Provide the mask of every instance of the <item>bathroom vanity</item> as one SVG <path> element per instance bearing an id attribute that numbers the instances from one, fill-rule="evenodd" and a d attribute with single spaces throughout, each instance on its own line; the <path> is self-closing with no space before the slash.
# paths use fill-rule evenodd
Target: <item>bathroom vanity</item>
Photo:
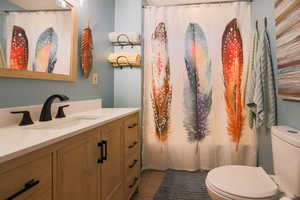
<path id="1" fill-rule="evenodd" d="M 138 190 L 140 175 L 140 158 L 139 109 L 116 109 L 118 108 L 104 109 L 98 110 L 93 110 L 83 113 L 77 113 L 63 119 L 57 119 L 50 122 L 41 122 L 26 127 L 10 126 L 0 129 L 0 200 L 14 199 L 31 200 L 124 200 L 130 199 L 134 192 Z"/>

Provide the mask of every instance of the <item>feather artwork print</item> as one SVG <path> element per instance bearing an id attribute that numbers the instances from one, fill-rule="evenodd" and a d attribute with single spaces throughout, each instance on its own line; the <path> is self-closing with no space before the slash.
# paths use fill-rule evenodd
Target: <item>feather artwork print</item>
<path id="1" fill-rule="evenodd" d="M 226 109 L 228 121 L 227 127 L 229 135 L 232 137 L 232 141 L 236 144 L 236 150 L 238 150 L 240 139 L 242 135 L 242 131 L 245 119 L 243 115 L 243 111 L 244 107 L 242 99 L 242 91 L 241 86 L 243 70 L 243 47 L 241 35 L 237 23 L 237 19 L 233 19 L 226 27 L 223 35 L 222 42 L 222 58 L 224 79 L 225 91 L 224 95 L 226 104 Z"/>
<path id="2" fill-rule="evenodd" d="M 33 71 L 44 72 L 52 73 L 54 69 L 57 59 L 56 57 L 58 45 L 58 37 L 54 29 L 52 28 L 47 28 L 39 37 L 36 45 L 35 56 L 35 61 L 33 64 Z"/>
<path id="3" fill-rule="evenodd" d="M 28 41 L 25 30 L 21 27 L 17 26 L 13 26 L 12 40 L 11 44 L 10 57 L 10 68 L 14 69 L 23 70 L 27 70 L 28 64 L 28 54 L 29 56 L 28 49 Z"/>
<path id="4" fill-rule="evenodd" d="M 188 134 L 188 140 L 191 142 L 199 141 L 203 139 L 209 133 L 208 126 L 208 117 L 211 109 L 212 99 L 211 66 L 211 62 L 208 53 L 208 47 L 206 37 L 203 30 L 198 24 L 190 23 L 187 28 L 185 35 L 185 58 L 186 70 L 189 84 L 185 89 L 184 101 L 185 109 L 185 113 L 184 126 Z"/>
<path id="5" fill-rule="evenodd" d="M 89 28 L 85 28 L 82 33 L 81 48 L 81 65 L 83 73 L 84 78 L 88 79 L 91 69 L 92 69 L 93 59 L 93 51 L 92 53 L 93 47 L 93 43 L 92 32 L 91 28 L 87 27 Z"/>
<path id="6" fill-rule="evenodd" d="M 167 33 L 166 28 L 164 23 L 159 23 L 155 29 L 151 43 L 152 47 L 152 90 L 151 94 L 152 106 L 154 114 L 155 127 L 156 131 L 156 135 L 159 141 L 163 142 L 167 141 L 168 135 L 169 112 L 172 95 L 172 90 L 170 80 L 170 68 L 168 52 L 167 47 L 168 40 L 167 39 Z"/>

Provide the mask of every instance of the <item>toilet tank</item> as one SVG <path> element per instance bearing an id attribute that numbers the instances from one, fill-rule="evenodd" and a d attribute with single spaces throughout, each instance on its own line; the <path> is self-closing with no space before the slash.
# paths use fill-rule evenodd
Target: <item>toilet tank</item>
<path id="1" fill-rule="evenodd" d="M 300 131 L 286 126 L 277 126 L 272 128 L 272 145 L 274 166 L 275 178 L 276 181 L 279 185 L 280 190 L 284 192 L 288 195 L 300 197 Z"/>

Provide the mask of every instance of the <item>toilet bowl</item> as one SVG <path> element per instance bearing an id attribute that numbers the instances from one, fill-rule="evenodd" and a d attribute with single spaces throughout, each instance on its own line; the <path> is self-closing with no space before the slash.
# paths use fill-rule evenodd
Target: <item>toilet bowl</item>
<path id="1" fill-rule="evenodd" d="M 279 126 L 275 127 L 272 127 L 272 144 L 274 168 L 275 175 L 272 179 L 261 167 L 256 167 L 240 166 L 236 165 L 219 167 L 212 170 L 208 173 L 206 180 L 206 184 L 209 194 L 213 200 L 253 200 L 257 199 L 262 200 L 275 200 L 300 199 L 300 131 L 286 126 Z"/>
<path id="2" fill-rule="evenodd" d="M 225 166 L 223 167 L 215 168 L 208 173 L 206 180 L 206 184 L 210 197 L 214 200 L 257 200 L 255 199 L 264 200 L 274 200 L 279 199 L 279 192 L 278 188 L 276 184 L 262 168 L 258 167 L 236 166 Z"/>

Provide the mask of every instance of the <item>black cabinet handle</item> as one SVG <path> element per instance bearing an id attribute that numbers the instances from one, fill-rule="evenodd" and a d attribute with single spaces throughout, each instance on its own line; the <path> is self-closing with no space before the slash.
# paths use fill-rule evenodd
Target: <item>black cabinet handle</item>
<path id="1" fill-rule="evenodd" d="M 133 124 L 128 126 L 129 129 L 135 128 L 138 124 L 136 123 Z"/>
<path id="2" fill-rule="evenodd" d="M 136 184 L 138 180 L 138 177 L 135 177 L 133 182 L 130 186 L 129 184 L 129 188 L 133 188 Z"/>
<path id="3" fill-rule="evenodd" d="M 102 143 L 104 146 L 104 154 L 103 159 L 104 161 L 108 159 L 107 152 L 108 152 L 107 148 L 108 150 L 108 142 L 106 141 L 102 141 Z"/>
<path id="4" fill-rule="evenodd" d="M 40 181 L 39 180 L 35 180 L 33 179 L 31 180 L 26 183 L 25 182 L 24 188 L 23 188 L 19 191 L 9 197 L 3 200 L 12 200 L 18 196 L 29 190 L 40 183 Z"/>
<path id="5" fill-rule="evenodd" d="M 96 145 L 99 147 L 100 147 L 100 157 L 97 162 L 99 163 L 103 163 L 103 156 L 104 158 L 103 151 L 103 144 L 104 143 L 100 142 Z"/>
<path id="6" fill-rule="evenodd" d="M 137 145 L 138 143 L 136 140 L 133 144 L 128 146 L 129 149 L 131 149 Z"/>
<path id="7" fill-rule="evenodd" d="M 135 159 L 132 164 L 127 167 L 132 168 L 137 164 L 138 161 L 139 160 Z"/>

